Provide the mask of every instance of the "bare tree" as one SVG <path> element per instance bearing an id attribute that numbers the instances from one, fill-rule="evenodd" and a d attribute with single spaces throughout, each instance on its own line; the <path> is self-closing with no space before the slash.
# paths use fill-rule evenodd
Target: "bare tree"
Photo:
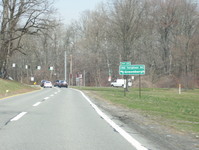
<path id="1" fill-rule="evenodd" d="M 152 10 L 154 11 L 153 14 L 154 22 L 156 26 L 157 31 L 159 35 L 159 39 L 160 51 L 163 63 L 163 68 L 164 74 L 171 74 L 172 66 L 172 56 L 171 49 L 172 39 L 172 33 L 174 29 L 174 28 L 177 24 L 177 3 L 179 3 L 175 0 L 174 1 L 172 0 L 162 1 L 164 0 L 157 1 L 155 0 L 155 7 L 153 4 L 153 8 L 157 8 Z"/>
<path id="2" fill-rule="evenodd" d="M 121 49 L 120 53 L 122 61 L 128 61 L 135 60 L 135 53 L 136 51 L 133 46 L 140 37 L 141 35 L 142 29 L 143 15 L 145 8 L 144 3 L 145 5 L 144 1 L 132 0 L 114 0 L 112 4 L 113 5 L 111 9 L 110 16 L 109 16 L 112 28 L 112 36 L 114 37 L 118 47 Z M 126 86 L 126 90 L 128 90 L 128 86 Z M 126 79 L 128 79 L 128 76 L 125 76 Z"/>
<path id="3" fill-rule="evenodd" d="M 86 11 L 80 19 L 66 27 L 60 26 L 53 28 L 49 28 L 50 25 L 56 26 L 56 23 L 48 22 L 49 18 L 42 15 L 49 10 L 47 9 L 43 13 L 42 9 L 30 12 L 36 8 L 40 8 L 38 3 L 28 11 L 24 11 L 15 27 L 11 28 L 11 20 L 8 12 L 10 8 L 6 6 L 11 1 L 3 1 L 2 6 L 5 6 L 2 10 L 1 23 L 1 44 L 0 60 L 1 72 L 3 67 L 14 61 L 19 62 L 24 65 L 31 60 L 33 67 L 40 64 L 47 67 L 51 65 L 55 67 L 54 75 L 46 69 L 41 71 L 30 69 L 29 74 L 35 74 L 40 79 L 44 78 L 51 79 L 62 79 L 64 72 L 64 51 L 67 51 L 68 57 L 68 69 L 72 67 L 70 74 L 72 75 L 71 82 L 75 83 L 75 74 L 81 74 L 85 69 L 86 77 L 86 85 L 99 86 L 108 86 L 107 77 L 111 75 L 114 78 L 120 77 L 118 70 L 119 62 L 124 61 L 130 61 L 133 63 L 146 64 L 146 80 L 161 87 L 176 87 L 177 83 L 181 83 L 186 87 L 193 87 L 194 83 L 198 83 L 198 77 L 199 73 L 198 66 L 199 55 L 198 50 L 199 46 L 198 37 L 199 33 L 198 18 L 198 12 L 195 6 L 190 2 L 186 0 L 149 0 L 145 1 L 131 0 L 113 0 L 106 5 L 102 5 L 93 11 Z M 21 75 L 27 77 L 27 71 L 17 71 L 18 77 Z M 21 60 L 16 58 L 22 53 L 26 54 Z M 7 62 L 5 58 L 11 59 Z M 34 37 L 35 33 L 40 33 Z M 9 73 L 13 73 L 10 68 Z M 30 20 L 26 23 L 28 17 Z M 38 11 L 41 10 L 41 15 Z"/>
<path id="4" fill-rule="evenodd" d="M 29 34 L 34 34 L 41 30 L 41 29 L 45 29 L 46 24 L 49 22 L 49 18 L 44 17 L 46 13 L 47 14 L 51 14 L 51 4 L 46 0 L 2 0 L 2 6 L 3 14 L 1 19 L 0 34 L 1 32 L 0 46 L 1 44 L 0 53 L 1 51 L 0 60 L 0 71 L 2 75 L 1 75 L 4 79 L 7 75 L 7 65 L 11 56 L 12 56 L 15 51 L 22 52 L 20 53 L 25 54 L 22 49 L 21 42 L 22 39 L 24 35 Z"/>
<path id="5" fill-rule="evenodd" d="M 159 76 L 173 76 L 179 83 L 180 76 L 182 76 L 182 72 L 190 72 L 189 70 L 191 61 L 194 58 L 191 58 L 193 50 L 190 46 L 194 37 L 197 33 L 197 23 L 198 25 L 196 6 L 189 2 L 185 0 L 172 0 L 163 1 L 153 0 L 148 2 L 152 8 L 150 11 L 151 17 L 154 21 L 155 28 L 158 38 L 158 43 L 156 47 L 158 47 L 160 51 L 160 56 L 162 60 L 158 62 L 160 67 L 159 66 L 160 73 L 159 71 Z M 185 73 L 187 77 L 189 74 Z M 189 71 L 184 71 L 188 69 Z"/>
<path id="6" fill-rule="evenodd" d="M 83 38 L 82 42 L 79 42 L 79 47 L 81 48 L 82 52 L 85 52 L 87 56 L 85 56 L 86 62 L 83 64 L 87 67 L 83 67 L 88 73 L 94 81 L 93 81 L 95 86 L 100 86 L 104 85 L 101 80 L 106 78 L 108 80 L 108 69 L 107 63 L 108 59 L 107 46 L 107 37 L 109 36 L 106 36 L 107 28 L 106 29 L 107 19 L 106 14 L 103 7 L 98 7 L 98 10 L 94 11 L 90 11 L 84 12 L 80 25 L 81 33 Z M 86 58 L 90 57 L 89 62 Z"/>
<path id="7" fill-rule="evenodd" d="M 184 78 L 182 79 L 184 87 L 188 88 L 193 87 L 193 84 L 195 81 L 194 73 L 197 68 L 196 60 L 198 56 L 198 54 L 197 50 L 198 44 L 197 45 L 196 40 L 198 36 L 198 29 L 199 21 L 197 8 L 193 3 L 189 3 L 186 1 L 181 0 L 179 3 L 178 8 L 178 23 L 175 29 L 173 34 L 175 41 L 173 52 L 176 55 L 172 56 L 178 61 L 174 61 L 175 63 L 178 67 L 174 69 L 178 70 L 178 72 L 177 76 L 179 77 L 183 77 L 184 75 Z"/>

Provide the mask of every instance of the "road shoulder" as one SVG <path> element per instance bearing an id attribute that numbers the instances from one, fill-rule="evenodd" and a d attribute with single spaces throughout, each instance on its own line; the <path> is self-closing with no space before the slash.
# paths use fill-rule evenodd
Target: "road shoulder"
<path id="1" fill-rule="evenodd" d="M 120 126 L 126 126 L 131 129 L 133 133 L 135 130 L 146 138 L 150 140 L 150 142 L 154 144 L 151 149 L 153 148 L 153 150 L 157 149 L 157 150 L 161 148 L 161 150 L 191 150 L 189 149 L 195 150 L 199 150 L 199 141 L 195 135 L 190 133 L 190 134 L 182 132 L 177 130 L 171 126 L 167 126 L 161 123 L 160 122 L 159 118 L 157 118 L 153 116 L 151 116 L 146 113 L 140 112 L 136 110 L 131 110 L 122 106 L 118 105 L 116 105 L 98 96 L 94 93 L 89 91 L 84 91 L 84 93 L 90 97 L 93 102 L 94 103 L 107 114 L 111 116 L 114 119 L 118 120 L 124 124 Z"/>

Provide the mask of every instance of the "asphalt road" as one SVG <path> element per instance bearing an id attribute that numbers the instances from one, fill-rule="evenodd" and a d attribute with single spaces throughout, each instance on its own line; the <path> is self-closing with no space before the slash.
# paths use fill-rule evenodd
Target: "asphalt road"
<path id="1" fill-rule="evenodd" d="M 0 100 L 0 150 L 147 150 L 145 147 L 113 122 L 102 112 L 84 95 L 80 92 L 72 89 L 62 88 L 51 88 L 31 93 Z"/>

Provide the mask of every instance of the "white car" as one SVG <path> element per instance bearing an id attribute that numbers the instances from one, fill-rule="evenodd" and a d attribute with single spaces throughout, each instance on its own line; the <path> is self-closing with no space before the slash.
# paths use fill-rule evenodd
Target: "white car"
<path id="1" fill-rule="evenodd" d="M 50 81 L 46 81 L 46 83 L 45 81 L 43 87 L 46 88 L 52 88 L 53 86 L 51 82 Z"/>
<path id="2" fill-rule="evenodd" d="M 125 87 L 126 81 L 123 79 L 117 79 L 113 82 L 111 82 L 111 86 L 114 87 Z M 131 87 L 132 85 L 132 84 L 131 80 L 128 80 L 128 86 Z"/>

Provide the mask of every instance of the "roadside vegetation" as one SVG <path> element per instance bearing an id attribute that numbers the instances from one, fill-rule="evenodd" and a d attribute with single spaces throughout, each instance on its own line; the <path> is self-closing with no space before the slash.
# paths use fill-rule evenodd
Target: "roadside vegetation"
<path id="1" fill-rule="evenodd" d="M 128 93 L 124 97 L 124 90 L 121 88 L 105 88 L 85 87 L 81 87 L 77 89 L 84 90 L 88 91 L 97 96 L 113 103 L 117 105 L 122 105 L 122 106 L 141 111 L 141 113 L 149 115 L 153 119 L 154 119 L 164 125 L 166 125 L 178 130 L 187 132 L 192 133 L 199 133 L 199 89 L 184 91 L 179 95 L 177 89 L 170 89 L 148 88 L 142 89 L 142 94 L 140 99 L 139 96 L 139 89 L 134 88 L 130 88 Z"/>
<path id="2" fill-rule="evenodd" d="M 145 65 L 146 71 L 146 76 L 144 80 L 150 85 L 155 85 L 146 87 L 168 88 L 175 88 L 177 84 L 182 84 L 184 88 L 199 88 L 199 71 L 198 67 L 199 61 L 199 15 L 198 2 L 191 0 L 112 0 L 99 4 L 95 9 L 82 12 L 78 19 L 68 24 L 64 24 L 56 13 L 56 6 L 53 0 L 30 0 L 23 2 L 25 0 L 4 0 L 0 5 L 0 10 L 1 14 L 0 21 L 0 78 L 6 79 L 11 77 L 17 81 L 29 84 L 30 78 L 34 74 L 35 81 L 39 83 L 42 79 L 53 81 L 65 78 L 65 73 L 64 66 L 66 60 L 67 77 L 67 81 L 70 81 L 70 85 L 103 86 L 109 86 L 108 78 L 113 80 L 123 78 L 119 73 L 119 68 L 120 62 L 131 62 L 131 64 L 136 64 Z M 85 82 L 80 82 L 79 77 L 85 78 Z"/>
<path id="3" fill-rule="evenodd" d="M 25 85 L 18 82 L 7 80 L 0 79 L 0 98 L 1 98 L 9 96 L 16 94 L 24 93 L 27 92 L 32 91 L 37 89 L 38 88 L 34 88 L 28 85 Z"/>

